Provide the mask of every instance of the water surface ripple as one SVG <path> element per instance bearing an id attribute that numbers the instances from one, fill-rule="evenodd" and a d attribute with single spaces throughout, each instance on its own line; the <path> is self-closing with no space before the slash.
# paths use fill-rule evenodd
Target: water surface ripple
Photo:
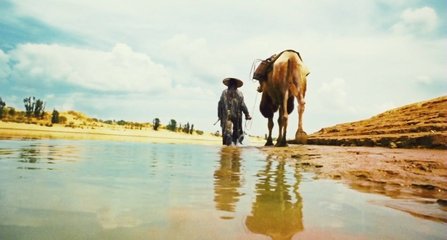
<path id="1" fill-rule="evenodd" d="M 387 199 L 385 196 L 358 192 L 334 181 L 314 180 L 312 174 L 303 172 L 295 162 L 290 162 L 267 155 L 253 147 L 230 147 L 79 140 L 54 140 L 0 140 L 0 239 L 313 239 L 317 238 L 350 239 L 442 239 L 447 235 L 446 224 L 423 219 L 382 206 L 374 205 L 371 201 Z"/>

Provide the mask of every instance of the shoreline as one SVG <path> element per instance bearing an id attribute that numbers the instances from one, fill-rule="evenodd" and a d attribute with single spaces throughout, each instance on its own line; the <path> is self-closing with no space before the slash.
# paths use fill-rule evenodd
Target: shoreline
<path id="1" fill-rule="evenodd" d="M 135 129 L 128 129 L 118 126 L 111 128 L 98 127 L 96 128 L 73 128 L 55 125 L 51 127 L 37 125 L 33 124 L 4 122 L 0 121 L 0 137 L 4 139 L 31 138 L 56 139 L 101 140 L 126 141 L 159 143 L 182 144 L 218 145 L 221 145 L 221 137 L 212 135 L 211 133 L 204 133 L 203 135 L 174 132 L 168 130 L 162 129 L 156 131 L 148 128 L 139 130 Z M 254 137 L 250 137 L 250 142 L 260 143 L 264 140 Z"/>

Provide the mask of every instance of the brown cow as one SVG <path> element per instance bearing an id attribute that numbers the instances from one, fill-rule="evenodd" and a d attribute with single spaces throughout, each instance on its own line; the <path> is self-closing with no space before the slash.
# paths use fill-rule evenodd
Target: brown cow
<path id="1" fill-rule="evenodd" d="M 302 117 L 305 106 L 305 97 L 307 80 L 306 79 L 309 72 L 303 63 L 298 53 L 292 50 L 286 50 L 274 61 L 272 70 L 268 73 L 266 81 L 262 81 L 262 97 L 260 105 L 260 110 L 263 116 L 268 118 L 268 126 L 269 132 L 266 146 L 273 145 L 272 139 L 273 117 L 274 113 L 279 109 L 279 115 L 278 119 L 279 131 L 277 142 L 275 146 L 287 146 L 286 137 L 288 122 L 288 115 L 293 111 L 294 105 L 294 97 L 296 97 L 298 102 L 298 129 L 296 133 L 295 138 L 298 143 L 305 143 L 306 139 L 306 134 L 303 130 L 302 123 Z"/>

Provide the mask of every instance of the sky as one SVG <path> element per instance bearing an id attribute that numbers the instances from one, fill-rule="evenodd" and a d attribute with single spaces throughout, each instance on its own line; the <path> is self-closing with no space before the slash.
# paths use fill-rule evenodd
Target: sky
<path id="1" fill-rule="evenodd" d="M 287 49 L 299 51 L 309 71 L 303 126 L 308 134 L 336 124 L 361 120 L 399 106 L 447 95 L 447 2 L 443 0 L 347 0 L 229 1 L 131 0 L 126 1 L 110 0 L 22 0 L 18 1 L 0 0 L 0 96 L 7 105 L 24 110 L 23 99 L 28 96 L 34 96 L 45 101 L 47 110 L 55 109 L 59 111 L 76 110 L 95 118 L 145 122 L 158 118 L 166 125 L 172 119 L 183 124 L 188 122 L 198 129 L 210 132 L 220 131 L 219 124 L 213 125 L 217 118 L 217 103 L 224 86 L 221 81 L 228 76 L 244 80 L 243 92 L 246 104 L 253 119 L 245 124 L 247 133 L 262 136 L 267 132 L 267 120 L 258 112 L 261 95 L 256 92 L 258 82 L 251 79 L 252 64 Z M 288 133 L 294 133 L 297 128 L 297 109 L 289 117 Z"/>

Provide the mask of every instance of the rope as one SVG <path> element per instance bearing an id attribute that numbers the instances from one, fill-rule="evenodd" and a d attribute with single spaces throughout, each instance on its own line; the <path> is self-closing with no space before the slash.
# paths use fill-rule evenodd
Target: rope
<path id="1" fill-rule="evenodd" d="M 258 81 L 255 79 L 253 79 L 253 73 L 255 70 L 258 64 L 258 63 L 264 61 L 261 59 L 255 59 L 252 64 L 252 65 L 249 75 L 248 79 L 251 79 L 253 81 Z"/>
<path id="2" fill-rule="evenodd" d="M 257 102 L 257 98 L 259 94 L 258 91 L 255 96 L 255 99 L 252 110 L 252 120 L 250 120 L 250 126 L 247 128 L 247 126 L 244 126 L 246 127 L 244 128 L 248 129 L 251 129 L 253 122 L 254 116 L 255 110 L 254 112 Z M 246 120 L 246 124 L 247 125 L 247 121 Z"/>
<path id="3" fill-rule="evenodd" d="M 252 120 L 248 120 L 250 121 L 250 125 L 248 126 L 247 127 L 248 121 L 245 121 L 245 124 L 244 129 L 248 131 L 250 131 L 251 128 L 253 123 L 254 116 L 255 110 L 254 112 L 257 102 L 257 98 L 259 93 L 257 92 L 255 96 L 255 100 L 253 104 L 252 111 Z M 251 71 L 250 69 L 249 78 L 247 79 L 251 79 L 254 83 L 254 81 L 258 81 L 259 80 L 253 79 L 253 73 L 255 70 L 259 62 L 264 61 L 261 59 L 255 59 L 252 64 Z M 244 132 L 245 134 L 245 131 Z"/>

